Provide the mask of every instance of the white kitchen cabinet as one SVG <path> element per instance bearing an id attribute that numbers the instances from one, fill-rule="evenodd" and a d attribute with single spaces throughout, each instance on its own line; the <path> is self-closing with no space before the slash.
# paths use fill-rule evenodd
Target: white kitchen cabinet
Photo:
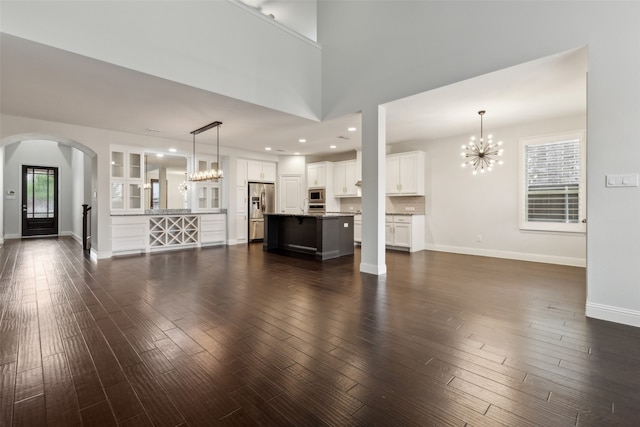
<path id="1" fill-rule="evenodd" d="M 202 246 L 207 245 L 222 244 L 226 243 L 226 214 L 219 213 L 221 214 L 212 214 L 200 215 L 200 242 Z"/>
<path id="2" fill-rule="evenodd" d="M 236 237 L 237 243 L 246 243 L 248 238 L 248 218 L 247 213 L 236 214 Z"/>
<path id="3" fill-rule="evenodd" d="M 143 153 L 139 151 L 131 150 L 124 148 L 114 147 L 111 151 L 111 178 L 118 179 L 143 179 L 142 173 L 143 165 Z"/>
<path id="4" fill-rule="evenodd" d="M 425 194 L 424 176 L 425 158 L 425 152 L 416 151 L 412 152 L 388 155 L 386 158 L 386 195 L 397 196 L 409 195 L 413 196 Z"/>
<path id="5" fill-rule="evenodd" d="M 111 216 L 111 248 L 112 254 L 117 255 L 147 252 L 149 231 L 148 230 L 148 216 Z"/>
<path id="6" fill-rule="evenodd" d="M 407 250 L 410 252 L 415 252 L 424 248 L 425 219 L 425 215 L 386 215 L 385 220 L 385 244 L 391 249 L 398 249 Z"/>
<path id="7" fill-rule="evenodd" d="M 248 186 L 238 186 L 236 190 L 236 239 L 238 243 L 247 243 L 248 223 L 248 218 L 247 214 L 248 210 Z"/>
<path id="8" fill-rule="evenodd" d="M 358 179 L 357 176 L 357 164 L 356 160 L 348 160 L 350 161 L 335 162 L 333 165 L 333 179 L 334 197 L 358 197 L 358 187 L 355 185 Z"/>
<path id="9" fill-rule="evenodd" d="M 247 181 L 276 182 L 276 164 L 272 162 L 267 162 L 251 160 L 247 160 Z"/>
<path id="10" fill-rule="evenodd" d="M 333 177 L 330 179 L 328 179 L 329 174 L 333 174 L 333 164 L 329 162 L 321 162 L 317 163 L 311 163 L 307 165 L 307 188 L 317 188 L 321 187 L 326 188 L 330 186 Z"/>
<path id="11" fill-rule="evenodd" d="M 139 213 L 143 211 L 143 189 L 144 179 L 142 174 L 143 166 L 143 156 L 142 152 L 116 147 L 112 147 L 111 152 L 111 166 L 110 173 L 111 177 L 110 188 L 110 207 L 111 211 L 123 213 Z"/>
<path id="12" fill-rule="evenodd" d="M 362 216 L 358 214 L 359 215 L 354 215 L 354 242 L 359 243 L 363 242 L 362 241 Z"/>
<path id="13" fill-rule="evenodd" d="M 246 187 L 248 185 L 247 174 L 248 162 L 244 159 L 238 159 L 236 165 L 236 186 L 242 186 Z"/>

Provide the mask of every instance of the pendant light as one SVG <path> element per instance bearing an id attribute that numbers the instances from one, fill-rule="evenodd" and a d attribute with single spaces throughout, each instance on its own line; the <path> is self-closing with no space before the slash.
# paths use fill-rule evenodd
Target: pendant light
<path id="1" fill-rule="evenodd" d="M 486 111 L 482 110 L 477 113 L 480 115 L 480 138 L 478 141 L 475 136 L 471 137 L 470 142 L 466 145 L 462 145 L 462 156 L 466 160 L 462 165 L 463 168 L 469 165 L 474 168 L 473 175 L 475 175 L 479 172 L 484 173 L 491 170 L 495 164 L 502 165 L 503 160 L 496 160 L 496 156 L 503 156 L 503 149 L 499 147 L 503 144 L 502 140 L 494 144 L 492 135 L 488 135 L 487 141 L 484 140 L 483 133 L 483 116 Z"/>
<path id="2" fill-rule="evenodd" d="M 223 123 L 219 121 L 215 121 L 191 132 L 193 136 L 193 168 L 192 172 L 189 176 L 189 181 L 205 181 L 218 180 L 223 178 L 223 171 L 220 164 L 220 155 L 219 132 L 219 127 Z M 217 131 L 217 169 L 209 169 L 202 171 L 197 171 L 196 150 L 195 136 L 215 127 Z"/>

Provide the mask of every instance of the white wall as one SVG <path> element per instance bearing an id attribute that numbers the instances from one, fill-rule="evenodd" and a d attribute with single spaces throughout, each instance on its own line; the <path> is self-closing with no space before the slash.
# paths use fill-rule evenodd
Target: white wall
<path id="1" fill-rule="evenodd" d="M 72 175 L 71 179 L 72 183 L 72 204 L 71 208 L 72 220 L 72 227 L 71 232 L 74 238 L 81 243 L 82 241 L 82 226 L 83 222 L 82 211 L 82 204 L 86 203 L 85 200 L 85 154 L 74 148 L 71 148 L 71 171 Z"/>
<path id="2" fill-rule="evenodd" d="M 2 192 L 0 195 L 0 213 L 4 212 L 4 202 L 6 195 L 6 191 L 4 188 L 4 147 L 0 146 L 0 165 L 3 169 L 0 169 L 0 191 Z M 4 216 L 2 213 L 0 216 L 0 245 L 4 244 Z"/>
<path id="3" fill-rule="evenodd" d="M 419 150 L 426 152 L 425 178 L 426 200 L 426 231 L 425 240 L 427 249 L 580 266 L 586 266 L 586 236 L 582 233 L 556 233 L 521 231 L 519 227 L 520 210 L 519 199 L 519 138 L 585 129 L 586 116 L 573 116 L 550 121 L 522 124 L 513 128 L 487 129 L 496 139 L 504 142 L 504 165 L 495 167 L 493 172 L 474 176 L 469 168 L 460 168 L 460 146 L 468 141 L 469 134 L 431 141 L 419 141 L 391 145 L 392 153 Z M 477 242 L 479 235 L 482 241 Z"/>
<path id="4" fill-rule="evenodd" d="M 16 190 L 16 198 L 12 200 L 6 200 L 4 206 L 5 238 L 19 238 L 22 234 L 21 228 L 22 202 L 22 165 L 57 167 L 59 192 L 58 203 L 58 222 L 60 235 L 71 234 L 73 230 L 73 210 L 72 147 L 61 145 L 54 141 L 28 141 L 20 143 L 12 144 L 5 147 L 4 178 L 5 188 Z"/>
<path id="5" fill-rule="evenodd" d="M 306 174 L 306 169 L 305 156 L 280 156 L 278 166 L 278 175 L 300 175 L 304 178 Z"/>
<path id="6" fill-rule="evenodd" d="M 321 51 L 318 45 L 310 40 L 285 31 L 270 20 L 227 1 L 49 1 L 45 2 L 22 1 L 18 2 L 3 2 L 0 23 L 3 32 L 152 75 L 310 119 L 318 119 L 321 113 L 320 82 L 320 63 Z"/>
<path id="7" fill-rule="evenodd" d="M 640 207 L 640 188 L 611 189 L 604 186 L 606 173 L 640 173 L 640 146 L 637 139 L 640 132 L 640 64 L 638 26 L 640 19 L 640 3 L 599 1 L 587 2 L 494 2 L 490 1 L 412 2 L 379 1 L 361 2 L 337 1 L 318 2 L 319 40 L 323 48 L 322 77 L 324 117 L 335 117 L 355 111 L 373 111 L 373 106 L 550 55 L 586 45 L 589 49 L 587 90 L 588 100 L 587 132 L 588 136 L 587 315 L 640 326 L 640 270 L 637 266 L 640 258 L 640 223 L 637 218 Z M 363 174 L 367 152 L 375 151 L 378 141 L 373 136 L 363 139 Z"/>

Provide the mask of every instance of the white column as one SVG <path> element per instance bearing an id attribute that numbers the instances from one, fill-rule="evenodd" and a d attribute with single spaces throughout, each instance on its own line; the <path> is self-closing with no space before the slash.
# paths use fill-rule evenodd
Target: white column
<path id="1" fill-rule="evenodd" d="M 0 193 L 1 191 L 0 198 L 0 245 L 2 245 L 4 241 L 4 230 L 3 226 L 4 222 L 4 207 L 3 205 L 6 192 L 5 191 L 3 181 L 4 169 L 4 147 L 0 145 Z"/>
<path id="2" fill-rule="evenodd" d="M 373 106 L 362 111 L 362 234 L 362 245 L 360 271 L 366 273 L 378 275 L 386 274 L 385 251 L 385 192 L 386 120 L 384 107 L 378 106 Z"/>

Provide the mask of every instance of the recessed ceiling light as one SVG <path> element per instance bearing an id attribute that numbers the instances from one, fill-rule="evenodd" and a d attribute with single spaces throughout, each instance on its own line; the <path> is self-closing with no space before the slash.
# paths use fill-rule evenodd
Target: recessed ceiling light
<path id="1" fill-rule="evenodd" d="M 302 138 L 297 141 L 300 143 L 306 143 L 307 141 L 306 139 Z"/>
<path id="2" fill-rule="evenodd" d="M 161 153 L 157 153 L 156 156 L 162 158 L 160 157 L 164 157 L 164 154 Z"/>
<path id="3" fill-rule="evenodd" d="M 347 130 L 350 132 L 354 132 L 358 129 L 355 127 L 349 127 Z"/>
<path id="4" fill-rule="evenodd" d="M 267 151 L 271 151 L 271 147 L 265 147 L 266 152 Z"/>
<path id="5" fill-rule="evenodd" d="M 300 152 L 295 152 L 294 155 L 300 155 Z"/>
<path id="6" fill-rule="evenodd" d="M 177 149 L 173 148 L 169 148 L 169 152 L 170 152 L 174 153 L 177 152 Z"/>
<path id="7" fill-rule="evenodd" d="M 332 149 L 334 149 L 338 146 L 334 145 L 331 145 L 330 148 Z"/>

